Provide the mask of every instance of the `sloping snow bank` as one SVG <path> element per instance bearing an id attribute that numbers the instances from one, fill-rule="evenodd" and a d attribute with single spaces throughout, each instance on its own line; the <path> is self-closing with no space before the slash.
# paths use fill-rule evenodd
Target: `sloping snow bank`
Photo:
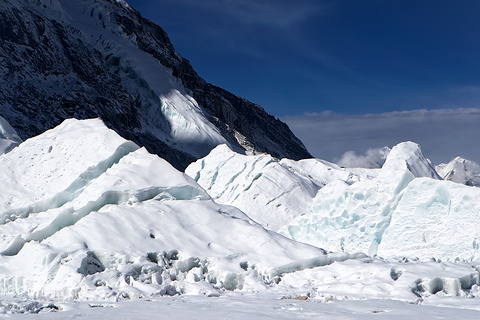
<path id="1" fill-rule="evenodd" d="M 458 258 L 470 260 L 479 259 L 480 219 L 478 213 L 480 209 L 480 189 L 440 180 L 430 163 L 424 158 L 418 145 L 411 143 L 402 143 L 393 148 L 378 176 L 370 181 L 361 181 L 351 185 L 338 181 L 329 184 L 318 192 L 309 213 L 298 218 L 288 226 L 282 229 L 282 233 L 294 239 L 335 251 L 340 250 L 345 251 L 358 250 L 385 257 L 400 256 L 427 258 L 432 257 L 453 259 Z"/>
<path id="2" fill-rule="evenodd" d="M 343 169 L 332 163 L 316 159 L 295 161 L 287 159 L 278 160 L 268 155 L 245 156 L 234 152 L 225 145 L 221 145 L 211 151 L 208 156 L 193 163 L 184 171 L 197 181 L 217 202 L 236 206 L 266 228 L 276 230 L 289 223 L 295 218 L 307 212 L 312 201 L 319 189 L 332 181 L 341 180 L 348 184 L 377 175 L 378 170 L 370 169 Z"/>
<path id="3" fill-rule="evenodd" d="M 16 132 L 4 118 L 0 116 L 0 155 L 3 154 L 7 153 L 13 149 L 15 147 L 22 142 L 22 141 Z"/>
<path id="4" fill-rule="evenodd" d="M 364 255 L 334 254 L 326 255 L 323 250 L 293 241 L 263 228 L 234 207 L 216 204 L 204 190 L 191 178 L 175 169 L 165 161 L 117 135 L 105 127 L 100 120 L 67 120 L 58 127 L 23 143 L 11 152 L 0 157 L 0 177 L 4 187 L 0 196 L 0 294 L 14 294 L 32 298 L 81 299 L 106 299 L 117 300 L 154 295 L 170 295 L 181 293 L 217 295 L 224 290 L 265 288 L 278 282 L 282 276 L 295 271 L 360 257 Z"/>

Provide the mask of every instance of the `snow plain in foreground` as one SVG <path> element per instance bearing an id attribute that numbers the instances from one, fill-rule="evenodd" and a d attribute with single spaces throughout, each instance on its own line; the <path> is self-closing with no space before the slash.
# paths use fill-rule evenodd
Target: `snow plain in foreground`
<path id="1" fill-rule="evenodd" d="M 415 247 L 402 244 L 396 252 L 400 257 L 386 260 L 355 252 L 364 250 L 361 244 L 348 243 L 348 252 L 331 252 L 292 240 L 266 229 L 235 207 L 217 203 L 208 192 L 220 186 L 203 189 L 193 178 L 176 170 L 165 161 L 106 128 L 100 120 L 67 120 L 58 127 L 26 141 L 0 157 L 0 178 L 4 184 L 0 198 L 0 312 L 11 318 L 20 317 L 19 313 L 37 313 L 35 319 L 76 317 L 146 319 L 162 314 L 177 318 L 234 318 L 256 317 L 261 319 L 328 318 L 333 316 L 343 319 L 381 317 L 411 318 L 420 314 L 428 318 L 453 317 L 477 319 L 480 313 L 479 262 L 475 255 L 465 259 L 406 258 L 401 250 Z M 299 162 L 272 159 L 267 156 L 239 157 L 220 147 L 220 152 L 245 167 L 237 176 L 243 184 L 253 182 L 249 189 L 260 193 L 271 190 L 255 183 L 276 181 L 268 178 L 282 175 L 282 182 L 274 192 L 290 184 L 290 190 L 307 190 L 309 198 L 317 200 L 319 193 L 339 185 L 346 189 L 356 186 L 379 186 L 387 174 L 401 172 L 400 180 L 391 178 L 380 196 L 388 197 L 402 192 L 398 187 L 418 183 L 441 183 L 448 191 L 453 204 L 466 187 L 473 192 L 478 189 L 440 180 L 434 175 L 428 162 L 416 163 L 417 156 L 383 169 L 346 169 L 318 160 Z M 293 204 L 286 195 L 272 201 L 285 206 Z M 418 155 L 416 145 L 407 144 L 402 147 L 411 151 L 408 155 Z M 261 168 L 262 175 L 256 179 L 251 167 Z M 232 176 L 217 173 L 217 183 Z"/>

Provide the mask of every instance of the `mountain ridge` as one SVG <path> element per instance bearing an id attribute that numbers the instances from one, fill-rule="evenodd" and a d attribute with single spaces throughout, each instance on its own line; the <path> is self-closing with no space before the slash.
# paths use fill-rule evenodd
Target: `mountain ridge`
<path id="1" fill-rule="evenodd" d="M 183 169 L 191 162 L 205 155 L 218 144 L 226 143 L 237 152 L 253 154 L 268 153 L 276 157 L 298 159 L 311 157 L 301 141 L 295 137 L 286 124 L 265 112 L 261 107 L 207 82 L 198 75 L 188 61 L 177 53 L 163 29 L 141 15 L 124 1 L 84 0 L 25 1 L 1 0 L 0 15 L 0 102 L 3 117 L 14 127 L 22 139 L 32 137 L 54 127 L 67 118 L 102 118 L 106 125 L 130 140 L 165 158 L 179 169 Z"/>

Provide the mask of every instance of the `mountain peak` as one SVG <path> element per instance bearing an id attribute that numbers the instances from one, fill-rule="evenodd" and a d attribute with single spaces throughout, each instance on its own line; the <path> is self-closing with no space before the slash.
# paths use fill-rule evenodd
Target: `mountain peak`
<path id="1" fill-rule="evenodd" d="M 382 168 L 382 171 L 403 170 L 408 170 L 416 177 L 427 177 L 437 179 L 441 179 L 429 159 L 426 158 L 423 153 L 420 146 L 416 142 L 406 141 L 398 144 L 391 149 Z"/>
<path id="2" fill-rule="evenodd" d="M 443 177 L 443 179 L 472 186 L 480 186 L 480 166 L 476 163 L 458 156 L 445 165 L 445 163 L 441 164 L 436 167 L 437 172 Z"/>
<path id="3" fill-rule="evenodd" d="M 235 151 L 246 153 L 269 153 L 278 158 L 286 157 L 296 159 L 311 157 L 306 149 L 285 124 L 267 113 L 259 106 L 206 82 L 194 70 L 188 61 L 177 53 L 164 30 L 142 16 L 122 0 L 73 1 L 57 0 L 48 5 L 40 1 L 24 2 L 5 0 L 0 9 L 0 102 L 3 117 L 13 126 L 23 140 L 55 127 L 67 118 L 85 119 L 99 117 L 110 128 L 130 140 L 165 158 L 176 167 L 183 170 L 190 162 L 205 155 L 217 145 L 226 144 Z"/>

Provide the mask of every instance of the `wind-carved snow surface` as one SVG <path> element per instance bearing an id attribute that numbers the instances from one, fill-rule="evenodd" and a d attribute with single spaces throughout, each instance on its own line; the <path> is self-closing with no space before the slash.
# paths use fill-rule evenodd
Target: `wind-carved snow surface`
<path id="1" fill-rule="evenodd" d="M 173 295 L 179 293 L 217 295 L 225 290 L 266 288 L 280 281 L 282 276 L 295 271 L 329 264 L 365 255 L 337 254 L 326 255 L 324 250 L 293 241 L 271 231 L 267 231 L 236 208 L 215 203 L 205 191 L 193 179 L 175 169 L 164 160 L 125 140 L 104 126 L 100 120 L 67 120 L 59 126 L 37 137 L 29 139 L 10 152 L 0 157 L 0 178 L 5 187 L 0 195 L 0 294 L 22 295 L 31 299 L 109 299 L 113 301 L 157 295 Z"/>
<path id="2" fill-rule="evenodd" d="M 17 146 L 19 144 L 23 141 L 21 139 L 16 132 L 4 118 L 0 116 L 0 155 L 7 153 Z"/>

